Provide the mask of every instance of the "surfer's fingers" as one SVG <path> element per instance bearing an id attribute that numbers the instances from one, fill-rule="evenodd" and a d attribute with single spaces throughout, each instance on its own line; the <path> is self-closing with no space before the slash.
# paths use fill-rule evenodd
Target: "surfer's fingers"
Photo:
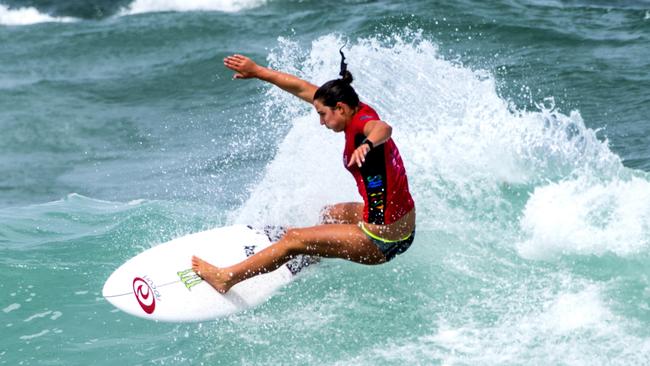
<path id="1" fill-rule="evenodd" d="M 233 64 L 241 64 L 246 60 L 244 59 L 233 56 L 228 56 L 224 58 L 224 62 L 227 62 Z"/>
<path id="2" fill-rule="evenodd" d="M 351 157 L 350 161 L 347 166 L 350 167 L 354 165 L 355 164 L 361 167 L 361 163 L 359 158 L 358 158 L 357 154 L 353 153 Z"/>
<path id="3" fill-rule="evenodd" d="M 358 148 L 352 154 L 348 167 L 353 166 L 351 165 L 357 164 L 360 168 L 364 162 L 365 164 L 365 152 Z"/>
<path id="4" fill-rule="evenodd" d="M 352 155 L 349 162 L 348 161 L 347 167 L 352 167 L 350 166 L 354 165 L 355 161 L 355 159 L 354 155 Z"/>
<path id="5" fill-rule="evenodd" d="M 240 63 L 242 62 L 238 62 L 238 61 L 226 58 L 225 60 L 224 58 L 224 63 L 227 67 L 234 68 L 242 64 Z"/>
<path id="6" fill-rule="evenodd" d="M 232 70 L 237 72 L 235 78 L 243 78 L 247 77 L 246 73 L 250 73 L 250 71 L 251 67 L 243 63 L 235 62 L 224 62 L 225 66 L 231 69 Z"/>
<path id="7" fill-rule="evenodd" d="M 224 61 L 234 65 L 242 65 L 248 60 L 250 60 L 248 58 L 241 56 L 237 57 L 237 55 L 233 55 L 225 58 Z"/>

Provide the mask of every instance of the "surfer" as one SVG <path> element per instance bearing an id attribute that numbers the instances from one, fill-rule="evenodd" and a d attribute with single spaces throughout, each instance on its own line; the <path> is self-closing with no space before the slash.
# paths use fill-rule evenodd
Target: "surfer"
<path id="1" fill-rule="evenodd" d="M 256 275 L 273 271 L 297 255 L 306 255 L 330 258 L 340 258 L 364 264 L 380 264 L 389 261 L 409 248 L 415 237 L 415 211 L 414 202 L 409 191 L 406 173 L 400 154 L 391 136 L 393 128 L 380 119 L 373 108 L 359 101 L 359 97 L 351 85 L 353 78 L 346 65 L 344 53 L 340 51 L 341 57 L 340 78 L 329 81 L 319 87 L 295 76 L 259 65 L 246 56 L 235 54 L 224 59 L 225 66 L 234 71 L 234 79 L 256 78 L 270 83 L 313 105 L 320 118 L 320 124 L 337 133 L 345 132 L 344 164 L 353 176 L 364 203 L 351 202 L 334 204 L 323 209 L 320 226 L 301 228 L 292 228 L 277 242 L 240 263 L 224 268 L 218 268 L 194 255 L 191 268 L 201 277 L 221 293 L 225 293 L 235 284 Z"/>

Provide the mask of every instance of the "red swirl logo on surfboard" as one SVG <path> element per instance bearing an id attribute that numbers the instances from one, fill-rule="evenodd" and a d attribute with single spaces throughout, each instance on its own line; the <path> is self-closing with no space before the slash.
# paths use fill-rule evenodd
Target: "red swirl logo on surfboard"
<path id="1" fill-rule="evenodd" d="M 144 311 L 148 314 L 152 314 L 155 310 L 156 302 L 153 290 L 145 280 L 139 277 L 135 277 L 133 281 L 133 290 L 136 298 L 139 304 Z"/>

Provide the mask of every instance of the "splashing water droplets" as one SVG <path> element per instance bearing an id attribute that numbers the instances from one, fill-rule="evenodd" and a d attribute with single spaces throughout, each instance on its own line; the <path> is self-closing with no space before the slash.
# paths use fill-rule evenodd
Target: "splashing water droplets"
<path id="1" fill-rule="evenodd" d="M 503 185 L 529 187 L 591 171 L 614 176 L 622 166 L 619 158 L 608 149 L 607 142 L 599 142 L 594 131 L 586 128 L 578 111 L 565 115 L 557 110 L 553 99 L 549 98 L 538 104 L 538 111 L 521 111 L 498 95 L 495 78 L 486 70 L 474 70 L 440 56 L 437 45 L 415 30 L 389 36 L 362 38 L 353 42 L 336 35 L 327 35 L 313 41 L 307 51 L 291 39 L 281 38 L 267 59 L 272 68 L 295 74 L 318 85 L 337 77 L 339 64 L 338 49 L 345 45 L 349 68 L 355 78 L 354 86 L 363 101 L 374 107 L 383 119 L 394 127 L 393 135 L 405 161 L 411 189 L 423 218 L 419 225 L 433 228 L 452 210 L 461 207 L 461 213 L 478 209 L 491 211 L 504 202 Z M 238 222 L 273 222 L 271 215 L 295 225 L 307 225 L 315 222 L 320 207 L 324 204 L 358 199 L 353 183 L 340 164 L 343 137 L 322 129 L 311 107 L 283 91 L 269 86 L 264 107 L 267 123 L 290 121 L 290 128 L 261 182 L 254 190 L 251 198 L 236 215 Z"/>

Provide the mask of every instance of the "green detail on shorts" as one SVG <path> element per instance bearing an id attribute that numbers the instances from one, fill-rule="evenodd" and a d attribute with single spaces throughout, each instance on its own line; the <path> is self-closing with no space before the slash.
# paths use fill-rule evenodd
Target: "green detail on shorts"
<path id="1" fill-rule="evenodd" d="M 187 289 L 191 291 L 191 288 L 197 285 L 203 281 L 204 280 L 200 277 L 199 277 L 191 268 L 186 270 L 177 272 L 177 274 L 179 277 L 181 281 L 185 286 Z"/>
<path id="2" fill-rule="evenodd" d="M 412 233 L 408 235 L 402 239 L 395 240 L 391 240 L 382 238 L 375 234 L 369 231 L 365 226 L 363 222 L 359 222 L 359 226 L 363 232 L 371 238 L 386 243 L 394 243 L 404 241 L 410 238 L 412 234 Z"/>

